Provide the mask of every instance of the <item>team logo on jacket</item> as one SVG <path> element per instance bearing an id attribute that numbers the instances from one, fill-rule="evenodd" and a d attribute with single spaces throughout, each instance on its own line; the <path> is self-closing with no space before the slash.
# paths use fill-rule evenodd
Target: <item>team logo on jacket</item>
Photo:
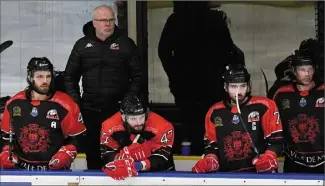
<path id="1" fill-rule="evenodd" d="M 119 50 L 119 44 L 115 43 L 113 43 L 110 45 L 110 49 L 113 50 Z"/>
<path id="2" fill-rule="evenodd" d="M 52 109 L 48 111 L 46 117 L 48 119 L 52 119 L 59 120 L 59 116 L 57 110 L 56 109 Z"/>
<path id="3" fill-rule="evenodd" d="M 299 104 L 301 107 L 305 107 L 307 104 L 307 100 L 305 98 L 301 98 Z"/>
<path id="4" fill-rule="evenodd" d="M 260 117 L 259 112 L 255 111 L 251 112 L 248 116 L 248 122 L 256 122 L 260 121 Z"/>
<path id="5" fill-rule="evenodd" d="M 290 108 L 290 100 L 286 99 L 285 98 L 282 102 L 282 109 L 285 109 Z"/>
<path id="6" fill-rule="evenodd" d="M 21 116 L 21 108 L 17 106 L 13 107 L 13 116 Z"/>
<path id="7" fill-rule="evenodd" d="M 240 120 L 239 116 L 238 115 L 234 115 L 232 119 L 232 123 L 234 124 L 238 124 Z"/>
<path id="8" fill-rule="evenodd" d="M 290 134 L 294 143 L 309 142 L 313 143 L 316 139 L 319 134 L 320 134 L 319 119 L 313 116 L 308 116 L 305 114 L 299 114 L 297 117 L 292 120 L 289 120 L 289 128 Z"/>
<path id="9" fill-rule="evenodd" d="M 42 128 L 37 124 L 30 124 L 26 126 L 22 126 L 20 134 L 19 139 L 20 144 L 23 151 L 23 152 L 27 153 L 34 152 L 47 152 L 47 148 L 49 147 L 49 141 L 50 143 L 49 136 L 49 131 Z"/>
<path id="10" fill-rule="evenodd" d="M 38 115 L 38 111 L 36 107 L 33 107 L 31 112 L 31 116 L 36 117 Z"/>
<path id="11" fill-rule="evenodd" d="M 224 139 L 224 147 L 225 155 L 229 161 L 232 161 L 245 159 L 249 158 L 249 157 L 252 152 L 252 147 L 250 138 L 250 134 L 246 132 L 240 131 L 234 131 Z"/>
<path id="12" fill-rule="evenodd" d="M 324 107 L 325 105 L 325 103 L 323 102 L 325 102 L 324 99 L 325 98 L 318 98 L 316 101 L 315 107 Z"/>

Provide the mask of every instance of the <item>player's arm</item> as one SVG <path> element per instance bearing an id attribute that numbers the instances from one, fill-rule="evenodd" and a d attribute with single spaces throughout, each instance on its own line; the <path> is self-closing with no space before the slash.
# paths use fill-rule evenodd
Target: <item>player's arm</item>
<path id="1" fill-rule="evenodd" d="M 18 157 L 12 152 L 11 156 L 12 160 L 11 161 L 9 157 L 10 155 L 10 150 L 9 146 L 10 142 L 10 137 L 12 138 L 12 143 L 14 143 L 14 139 L 15 135 L 14 134 L 14 129 L 12 125 L 10 130 L 11 115 L 7 109 L 8 105 L 6 105 L 5 108 L 2 119 L 1 124 L 1 130 L 2 136 L 1 138 L 3 146 L 1 150 L 0 151 L 0 168 L 5 168 L 9 169 L 10 168 L 14 168 L 16 163 L 18 162 Z M 12 145 L 13 148 L 14 146 L 14 144 L 10 144 Z M 12 135 L 10 136 L 10 131 Z M 11 149 L 12 151 L 15 149 Z"/>
<path id="2" fill-rule="evenodd" d="M 102 125 L 101 134 L 100 143 L 101 159 L 104 164 L 106 164 L 117 159 L 118 159 L 120 145 L 119 144 L 111 135 L 112 132 L 109 132 L 113 130 L 108 127 L 107 126 L 105 122 Z M 123 159 L 122 157 L 121 159 Z"/>
<path id="3" fill-rule="evenodd" d="M 276 172 L 279 167 L 279 162 L 278 164 L 277 156 L 281 153 L 282 149 L 283 136 L 282 135 L 282 125 L 277 107 L 274 101 L 269 99 L 268 104 L 268 108 L 266 112 L 262 117 L 262 126 L 264 133 L 264 137 L 265 143 L 267 146 L 266 150 L 261 154 L 257 157 L 253 159 L 252 163 L 255 167 L 258 173 L 259 172 L 272 172 L 272 173 Z"/>
<path id="4" fill-rule="evenodd" d="M 267 149 L 265 150 L 269 150 L 273 152 L 278 155 L 281 153 L 282 149 L 283 139 L 282 128 L 282 124 L 277 106 L 273 100 L 269 100 L 269 107 L 265 114 L 263 116 L 262 121 L 262 125 L 264 133 L 264 138 L 267 145 Z"/>
<path id="5" fill-rule="evenodd" d="M 7 106 L 5 106 L 5 111 L 4 109 L 3 116 L 1 121 L 1 125 L 2 141 L 3 147 L 4 147 L 9 144 L 10 134 L 10 125 L 11 117 L 9 112 L 7 108 Z M 11 126 L 12 137 L 13 139 L 15 135 L 14 132 L 13 126 Z"/>
<path id="6" fill-rule="evenodd" d="M 71 109 L 68 113 L 66 117 L 64 119 L 61 125 L 63 134 L 66 138 L 66 142 L 65 145 L 72 145 L 76 147 L 76 149 L 79 149 L 79 145 L 76 138 L 83 134 L 86 130 L 85 125 L 84 126 L 82 115 L 80 111 L 79 106 L 75 103 L 71 103 Z"/>
<path id="7" fill-rule="evenodd" d="M 76 42 L 72 50 L 65 68 L 65 73 L 64 80 L 67 93 L 73 98 L 75 102 L 79 104 L 80 102 L 80 92 L 79 81 L 81 76 L 81 72 L 80 55 L 78 47 L 80 48 L 80 43 L 78 42 Z"/>
<path id="8" fill-rule="evenodd" d="M 142 73 L 144 68 L 143 64 L 139 56 L 138 50 L 136 45 L 132 39 L 130 37 L 129 39 L 130 43 L 129 44 L 130 55 L 131 55 L 128 61 L 129 67 L 130 76 L 130 80 L 128 94 L 133 94 L 138 95 L 141 91 L 141 86 L 143 82 L 143 80 L 144 74 Z"/>
<path id="9" fill-rule="evenodd" d="M 172 149 L 174 141 L 174 130 L 173 126 L 169 123 L 167 123 L 166 126 L 162 132 L 155 137 L 156 140 L 152 142 L 150 141 L 148 145 L 151 146 L 152 150 L 153 150 L 150 156 L 146 160 L 142 161 L 141 162 L 142 166 L 141 170 L 144 171 L 159 171 L 166 170 L 170 168 L 168 163 L 170 160 L 168 159 L 172 157 Z"/>
<path id="10" fill-rule="evenodd" d="M 204 139 L 205 145 L 204 152 L 204 156 L 211 155 L 213 155 L 218 156 L 219 154 L 218 146 L 217 141 L 216 132 L 216 128 L 212 121 L 211 120 L 211 114 L 213 110 L 210 110 L 207 114 L 205 120 L 205 132 Z"/>
<path id="11" fill-rule="evenodd" d="M 50 169 L 57 169 L 68 168 L 74 160 L 76 158 L 78 146 L 77 137 L 83 134 L 86 130 L 85 126 L 84 126 L 82 117 L 81 113 L 77 104 L 71 101 L 70 106 L 70 110 L 68 110 L 68 113 L 63 120 L 61 124 L 62 132 L 66 139 L 64 144 L 59 150 L 52 158 L 49 163 L 50 167 Z"/>
<path id="12" fill-rule="evenodd" d="M 214 109 L 212 108 L 211 108 L 206 115 L 205 122 L 205 133 L 204 137 L 205 145 L 204 153 L 201 160 L 198 161 L 192 169 L 192 172 L 200 173 L 213 172 L 219 170 L 218 153 L 219 155 L 217 140 L 216 133 L 216 129 L 212 121 L 211 120 L 211 115 Z"/>

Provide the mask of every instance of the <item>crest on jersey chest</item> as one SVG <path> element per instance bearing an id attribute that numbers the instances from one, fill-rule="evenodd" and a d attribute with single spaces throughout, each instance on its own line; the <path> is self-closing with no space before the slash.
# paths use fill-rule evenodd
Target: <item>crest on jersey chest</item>
<path id="1" fill-rule="evenodd" d="M 59 120 L 60 119 L 58 113 L 56 109 L 52 109 L 48 111 L 46 117 L 48 119 L 52 119 Z"/>

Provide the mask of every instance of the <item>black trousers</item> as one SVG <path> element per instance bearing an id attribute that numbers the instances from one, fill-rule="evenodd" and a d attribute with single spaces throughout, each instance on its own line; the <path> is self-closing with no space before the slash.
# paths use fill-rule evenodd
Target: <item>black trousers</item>
<path id="1" fill-rule="evenodd" d="M 324 164 L 321 165 L 316 167 L 307 167 L 296 163 L 292 160 L 290 158 L 286 157 L 284 162 L 283 173 L 313 173 L 315 174 L 320 173 L 324 174 Z"/>
<path id="2" fill-rule="evenodd" d="M 100 147 L 100 133 L 102 124 L 105 120 L 113 115 L 119 110 L 119 106 L 115 106 L 108 109 L 98 111 L 94 111 L 90 110 L 82 109 L 83 118 L 87 131 L 80 145 L 81 146 L 81 150 L 85 152 L 86 156 L 87 166 L 88 169 L 95 170 L 100 170 L 102 167 Z"/>

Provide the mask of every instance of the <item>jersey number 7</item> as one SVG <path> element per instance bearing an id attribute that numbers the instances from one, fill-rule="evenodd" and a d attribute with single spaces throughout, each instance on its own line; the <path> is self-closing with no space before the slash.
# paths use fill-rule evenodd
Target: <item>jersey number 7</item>
<path id="1" fill-rule="evenodd" d="M 278 111 L 274 112 L 273 115 L 277 117 L 276 122 L 276 124 L 279 124 L 280 122 L 280 116 Z"/>

